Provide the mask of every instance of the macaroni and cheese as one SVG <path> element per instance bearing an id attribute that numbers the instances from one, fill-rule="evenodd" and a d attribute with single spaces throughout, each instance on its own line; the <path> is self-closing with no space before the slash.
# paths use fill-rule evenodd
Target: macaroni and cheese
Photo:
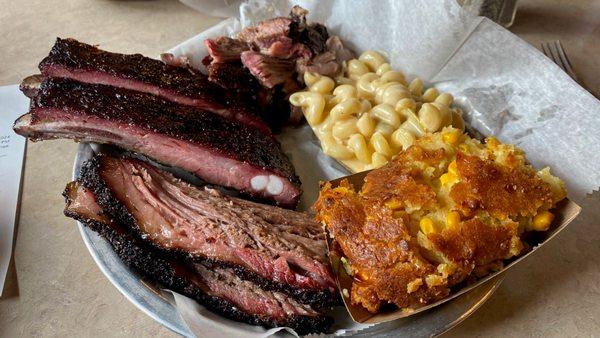
<path id="1" fill-rule="evenodd" d="M 463 131 L 464 125 L 460 109 L 451 107 L 454 98 L 448 93 L 439 93 L 435 87 L 424 90 L 422 79 L 416 78 L 408 83 L 403 73 L 392 69 L 390 65 L 380 53 L 373 51 L 366 51 L 357 59 L 346 61 L 344 75 L 334 79 L 314 73 L 306 72 L 303 78 L 308 89 L 291 95 L 290 104 L 302 108 L 305 118 L 319 139 L 324 152 L 340 161 L 352 171 L 357 172 L 382 166 L 400 151 L 407 148 L 426 133 L 436 132 L 447 126 L 452 126 Z"/>

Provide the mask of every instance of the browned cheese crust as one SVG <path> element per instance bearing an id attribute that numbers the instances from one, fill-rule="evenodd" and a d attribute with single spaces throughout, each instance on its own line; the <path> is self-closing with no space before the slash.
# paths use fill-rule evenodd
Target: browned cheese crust
<path id="1" fill-rule="evenodd" d="M 422 288 L 412 294 L 397 291 L 406 288 L 407 284 L 417 277 L 435 272 L 435 266 L 429 263 L 418 254 L 416 239 L 409 232 L 403 218 L 393 218 L 391 210 L 373 205 L 354 191 L 353 187 L 344 181 L 340 187 L 333 189 L 328 183 L 323 189 L 315 207 L 318 212 L 318 220 L 325 223 L 355 269 L 355 280 L 351 292 L 351 298 L 354 303 L 360 303 L 373 313 L 378 310 L 382 299 L 389 299 L 404 307 L 419 303 L 418 299 L 433 300 L 448 294 L 445 289 L 436 287 L 429 289 Z"/>
<path id="2" fill-rule="evenodd" d="M 502 166 L 495 163 L 491 160 L 483 160 L 475 156 L 469 156 L 459 152 L 456 161 L 461 182 L 457 183 L 452 189 L 450 195 L 456 203 L 459 210 L 466 214 L 471 214 L 479 210 L 486 210 L 498 217 L 519 216 L 527 216 L 534 215 L 540 207 L 550 208 L 553 203 L 553 197 L 550 187 L 546 184 L 542 184 L 541 180 L 536 176 L 535 172 L 522 170 L 521 166 Z"/>
<path id="3" fill-rule="evenodd" d="M 359 192 L 345 180 L 337 188 L 328 183 L 323 186 L 315 208 L 317 220 L 325 225 L 349 261 L 355 279 L 350 295 L 353 304 L 360 304 L 371 312 L 377 312 L 384 304 L 391 303 L 400 308 L 416 308 L 446 297 L 456 284 L 479 277 L 501 268 L 504 260 L 521 254 L 525 247 L 519 236 L 531 225 L 536 215 L 549 209 L 565 196 L 562 183 L 552 186 L 527 164 L 521 151 L 509 145 L 485 146 L 461 133 L 459 141 L 449 144 L 439 135 L 427 136 L 406 150 L 401 152 L 385 166 L 368 174 Z"/>

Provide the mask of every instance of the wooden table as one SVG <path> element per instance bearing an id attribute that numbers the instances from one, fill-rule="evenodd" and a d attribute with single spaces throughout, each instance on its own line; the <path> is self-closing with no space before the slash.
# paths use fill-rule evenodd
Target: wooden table
<path id="1" fill-rule="evenodd" d="M 126 300 L 101 273 L 87 251 L 73 221 L 62 216 L 63 200 L 60 194 L 69 180 L 76 146 L 74 142 L 61 140 L 41 143 L 28 143 L 20 218 L 13 262 L 5 290 L 6 296 L 0 302 L 0 337 L 39 336 L 176 336 L 172 332 L 155 322 Z M 91 43 L 99 43 L 108 50 L 155 55 L 220 21 L 190 10 L 175 0 L 138 1 L 72 0 L 53 1 L 37 0 L 22 1 L 0 0 L 0 85 L 14 84 L 35 71 L 37 63 L 46 55 L 56 36 L 73 37 Z M 600 233 L 597 229 L 597 220 L 588 220 L 568 229 L 554 241 L 509 273 L 497 293 L 477 312 L 445 336 L 463 337 L 468 335 L 492 337 L 515 336 L 589 336 L 600 333 L 600 291 L 599 282 Z M 600 1 L 522 1 L 514 26 L 510 29 L 537 47 L 541 41 L 561 39 L 578 73 L 592 90 L 600 90 Z"/>

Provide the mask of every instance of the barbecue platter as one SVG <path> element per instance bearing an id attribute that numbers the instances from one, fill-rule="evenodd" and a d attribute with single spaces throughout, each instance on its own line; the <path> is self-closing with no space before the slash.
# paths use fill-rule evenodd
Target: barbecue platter
<path id="1" fill-rule="evenodd" d="M 213 312 L 232 320 L 268 328 L 287 327 L 300 334 L 329 333 L 334 322 L 330 311 L 343 303 L 370 315 L 413 311 L 447 299 L 466 286 L 476 284 L 534 248 L 536 234 L 556 230 L 558 220 L 565 222 L 557 205 L 566 203 L 564 183 L 547 169 L 532 169 L 521 150 L 490 137 L 483 142 L 466 133 L 461 110 L 452 104 L 452 94 L 425 88 L 420 78 L 409 79 L 392 67 L 381 53 L 373 51 L 354 52 L 320 23 L 307 23 L 307 11 L 295 6 L 288 17 L 271 18 L 236 34 L 206 40 L 205 72 L 195 69 L 186 58 L 163 53 L 160 61 L 140 55 L 117 54 L 70 38 L 58 38 L 47 57 L 38 65 L 40 73 L 24 79 L 20 89 L 31 99 L 30 111 L 15 121 L 14 131 L 34 141 L 63 138 L 109 146 L 89 157 L 74 180 L 65 188 L 66 214 L 100 235 L 130 269 L 155 285 L 189 297 Z M 296 211 L 303 185 L 277 139 L 279 132 L 309 123 L 324 151 L 352 173 L 371 170 L 357 187 L 347 180 L 324 184 L 312 210 Z M 193 181 L 173 174 L 171 168 L 194 177 Z M 340 284 L 341 274 L 352 281 Z"/>

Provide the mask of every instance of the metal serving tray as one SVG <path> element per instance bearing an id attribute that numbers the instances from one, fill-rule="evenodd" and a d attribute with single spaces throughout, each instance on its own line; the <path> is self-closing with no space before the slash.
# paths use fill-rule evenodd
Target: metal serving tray
<path id="1" fill-rule="evenodd" d="M 190 337 L 194 336 L 179 315 L 168 294 L 154 289 L 151 283 L 146 282 L 121 261 L 108 242 L 81 223 L 77 222 L 82 238 L 92 257 L 102 272 L 117 289 L 133 304 L 156 321 L 173 331 L 185 337 Z M 487 281 L 478 287 L 446 303 L 428 311 L 406 318 L 376 325 L 356 333 L 355 337 L 397 337 L 401 336 L 420 337 L 427 337 L 436 336 L 452 328 L 465 319 L 490 298 L 502 281 L 503 276 L 498 276 Z M 79 147 L 75 159 L 73 171 L 73 179 L 77 179 L 82 164 L 93 156 L 94 151 L 89 144 L 81 143 Z"/>

